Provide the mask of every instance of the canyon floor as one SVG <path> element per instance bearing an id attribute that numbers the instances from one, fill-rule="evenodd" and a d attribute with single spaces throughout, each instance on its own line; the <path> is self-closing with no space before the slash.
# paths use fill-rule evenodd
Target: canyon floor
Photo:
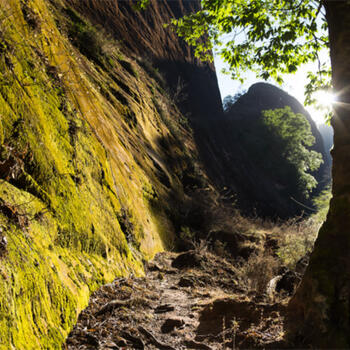
<path id="1" fill-rule="evenodd" d="M 91 296 L 89 305 L 80 315 L 77 323 L 67 339 L 63 349 L 79 349 L 232 349 L 285 348 L 283 324 L 288 297 L 286 293 L 278 294 L 274 291 L 266 292 L 259 292 L 247 289 L 240 277 L 240 267 L 236 260 L 215 254 L 203 246 L 183 253 L 164 252 L 157 255 L 154 260 L 145 264 L 145 277 L 118 278 L 98 290 Z"/>

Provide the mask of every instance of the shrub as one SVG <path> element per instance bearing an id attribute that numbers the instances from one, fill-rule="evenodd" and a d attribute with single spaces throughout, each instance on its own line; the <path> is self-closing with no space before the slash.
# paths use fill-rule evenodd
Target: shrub
<path id="1" fill-rule="evenodd" d="M 313 215 L 313 218 L 317 221 L 321 223 L 325 221 L 328 213 L 331 197 L 332 199 L 332 191 L 331 186 L 328 186 L 317 196 L 313 199 L 313 203 L 317 210 L 316 214 Z"/>
<path id="2" fill-rule="evenodd" d="M 279 247 L 277 251 L 277 254 L 282 261 L 282 263 L 290 269 L 295 269 L 297 262 L 312 251 L 320 226 L 320 222 L 312 218 L 298 222 L 296 219 L 290 220 L 279 227 L 280 233 L 278 236 L 279 243 Z"/>
<path id="3" fill-rule="evenodd" d="M 243 283 L 248 289 L 250 291 L 254 291 L 260 294 L 266 293 L 267 286 L 270 280 L 277 275 L 280 264 L 276 258 L 272 256 L 271 252 L 267 251 L 261 251 L 257 253 L 250 256 L 248 260 L 243 262 L 238 270 L 238 274 Z"/>

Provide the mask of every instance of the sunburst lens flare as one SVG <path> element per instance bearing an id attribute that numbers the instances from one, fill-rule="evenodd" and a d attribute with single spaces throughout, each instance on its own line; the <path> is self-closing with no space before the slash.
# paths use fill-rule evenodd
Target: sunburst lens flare
<path id="1" fill-rule="evenodd" d="M 322 107 L 331 107 L 337 100 L 336 95 L 329 91 L 325 90 L 318 90 L 314 95 L 315 101 L 316 99 L 316 104 Z"/>

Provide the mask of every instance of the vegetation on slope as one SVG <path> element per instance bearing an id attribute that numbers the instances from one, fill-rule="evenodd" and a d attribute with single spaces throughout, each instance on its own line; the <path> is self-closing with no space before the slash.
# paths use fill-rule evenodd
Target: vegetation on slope
<path id="1" fill-rule="evenodd" d="M 310 174 L 318 169 L 323 161 L 321 154 L 306 148 L 314 145 L 315 139 L 311 132 L 311 128 L 306 118 L 300 113 L 295 114 L 289 106 L 281 109 L 269 110 L 263 111 L 262 123 L 262 127 L 267 129 L 271 137 L 266 138 L 268 149 L 266 161 L 271 170 L 281 178 L 287 179 L 289 184 L 293 189 L 292 193 L 296 193 L 298 197 L 303 196 L 308 199 L 309 193 L 317 186 L 317 180 Z M 275 157 L 270 158 L 272 153 Z"/>
<path id="2" fill-rule="evenodd" d="M 294 98 L 282 90 L 270 84 L 260 83 L 252 85 L 248 92 L 238 96 L 234 104 L 230 98 L 226 99 L 226 126 L 227 134 L 231 138 L 226 142 L 231 148 L 230 152 L 235 159 L 236 164 L 244 163 L 248 169 L 243 169 L 235 175 L 236 182 L 240 181 L 237 191 L 239 200 L 248 202 L 245 206 L 249 208 L 255 205 L 258 213 L 265 216 L 285 218 L 291 218 L 303 214 L 312 215 L 314 208 L 312 199 L 320 193 L 330 181 L 330 170 L 327 155 L 324 148 L 321 136 L 310 116 L 300 103 Z M 246 175 L 243 180 L 239 179 L 244 171 Z M 240 149 L 236 153 L 231 149 Z"/>

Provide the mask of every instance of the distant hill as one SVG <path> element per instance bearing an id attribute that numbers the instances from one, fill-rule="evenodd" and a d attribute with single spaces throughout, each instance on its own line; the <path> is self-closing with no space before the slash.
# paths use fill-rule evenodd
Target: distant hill
<path id="1" fill-rule="evenodd" d="M 216 169 L 211 169 L 212 177 L 216 183 L 227 189 L 223 192 L 236 196 L 239 207 L 247 214 L 257 213 L 264 216 L 285 218 L 299 215 L 303 212 L 312 212 L 305 208 L 311 206 L 311 201 L 300 197 L 291 190 L 291 179 L 287 177 L 277 178 L 275 173 L 269 171 L 265 165 L 271 154 L 261 154 L 261 135 L 258 135 L 263 110 L 282 108 L 289 105 L 293 112 L 303 114 L 311 126 L 312 133 L 315 138 L 315 144 L 310 148 L 322 154 L 324 162 L 318 170 L 312 174 L 319 183 L 311 196 L 317 194 L 330 180 L 330 163 L 326 153 L 321 135 L 310 115 L 296 99 L 279 88 L 267 83 L 257 83 L 250 87 L 248 92 L 239 97 L 236 102 L 227 109 L 223 118 L 218 118 L 212 129 L 212 153 L 207 152 L 207 165 L 215 159 Z"/>
<path id="2" fill-rule="evenodd" d="M 315 144 L 312 149 L 326 156 L 323 141 L 320 133 L 315 122 L 313 120 L 302 104 L 298 100 L 281 89 L 268 83 L 256 83 L 249 88 L 248 92 L 240 97 L 229 109 L 225 114 L 230 118 L 234 118 L 237 120 L 245 118 L 248 118 L 252 121 L 261 117 L 261 111 L 268 109 L 273 109 L 282 108 L 286 106 L 290 106 L 294 113 L 300 113 L 304 115 L 310 124 L 312 133 L 316 139 Z M 321 168 L 319 172 L 323 172 Z"/>

